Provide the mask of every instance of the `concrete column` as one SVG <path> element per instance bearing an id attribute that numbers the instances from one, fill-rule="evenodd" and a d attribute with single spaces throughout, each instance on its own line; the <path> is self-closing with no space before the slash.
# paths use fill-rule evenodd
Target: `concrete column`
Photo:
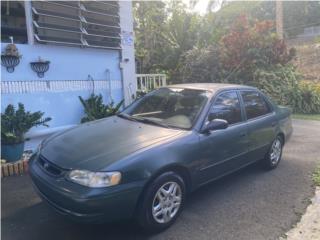
<path id="1" fill-rule="evenodd" d="M 123 93 L 126 106 L 132 102 L 132 95 L 136 96 L 137 84 L 135 72 L 134 42 L 133 23 L 132 0 L 129 1 L 119 1 L 119 8 L 120 22 L 122 42 L 121 44 L 122 46 L 120 64 L 120 66 L 122 73 Z"/>
<path id="2" fill-rule="evenodd" d="M 34 44 L 33 26 L 32 11 L 31 1 L 30 0 L 26 0 L 24 3 L 25 7 L 26 25 L 27 30 L 28 44 Z"/>

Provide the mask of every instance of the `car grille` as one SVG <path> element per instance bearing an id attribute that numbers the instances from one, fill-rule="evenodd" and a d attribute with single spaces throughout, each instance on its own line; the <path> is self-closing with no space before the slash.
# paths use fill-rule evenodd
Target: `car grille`
<path id="1" fill-rule="evenodd" d="M 48 161 L 47 159 L 40 155 L 38 159 L 38 163 L 42 168 L 44 170 L 48 173 L 55 176 L 59 176 L 63 173 L 63 169 L 62 169 Z"/>

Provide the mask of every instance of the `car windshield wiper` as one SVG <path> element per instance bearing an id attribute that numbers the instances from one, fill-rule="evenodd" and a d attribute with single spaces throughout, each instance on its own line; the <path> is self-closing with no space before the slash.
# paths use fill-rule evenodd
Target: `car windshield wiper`
<path id="1" fill-rule="evenodd" d="M 186 128 L 179 127 L 174 125 L 168 124 L 147 118 L 142 117 L 132 116 L 128 114 L 124 113 L 120 113 L 116 115 L 119 116 L 119 117 L 133 121 L 145 123 L 150 124 L 156 125 L 167 128 L 171 128 L 175 129 L 186 130 Z"/>
<path id="2" fill-rule="evenodd" d="M 149 118 L 137 117 L 132 117 L 139 121 L 144 123 L 156 125 L 161 126 L 167 128 L 171 127 L 170 126 L 164 123 L 154 120 L 153 120 Z"/>
<path id="3" fill-rule="evenodd" d="M 161 126 L 167 128 L 171 127 L 170 126 L 164 123 L 159 122 L 148 118 L 139 117 L 135 116 L 132 116 L 128 114 L 124 113 L 120 113 L 116 115 L 122 118 L 128 119 L 128 120 L 140 122 L 150 124 Z"/>
<path id="4" fill-rule="evenodd" d="M 120 113 L 116 115 L 119 117 L 133 121 L 138 121 L 138 119 L 128 114 L 124 113 Z"/>

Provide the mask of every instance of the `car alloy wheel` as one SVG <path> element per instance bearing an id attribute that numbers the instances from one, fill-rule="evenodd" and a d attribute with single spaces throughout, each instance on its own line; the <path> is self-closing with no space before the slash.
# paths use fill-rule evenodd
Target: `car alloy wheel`
<path id="1" fill-rule="evenodd" d="M 277 136 L 275 140 L 272 143 L 270 147 L 268 152 L 262 162 L 265 169 L 267 170 L 271 170 L 277 167 L 280 161 L 282 156 L 283 140 L 280 136 Z"/>
<path id="2" fill-rule="evenodd" d="M 153 200 L 152 209 L 152 214 L 155 221 L 159 223 L 166 223 L 173 219 L 177 213 L 180 207 L 182 198 L 182 194 L 180 186 L 175 182 L 168 182 L 163 185 L 160 188 L 156 193 Z"/>
<path id="3" fill-rule="evenodd" d="M 273 166 L 277 165 L 280 160 L 282 151 L 282 144 L 280 138 L 277 137 L 272 144 L 270 154 L 270 162 Z"/>
<path id="4" fill-rule="evenodd" d="M 180 175 L 173 171 L 169 171 L 161 174 L 153 180 L 150 183 L 143 194 L 143 197 L 138 207 L 138 213 L 137 217 L 138 223 L 145 231 L 152 232 L 158 232 L 163 230 L 172 225 L 175 221 L 181 212 L 183 208 L 185 200 L 186 190 L 184 179 Z"/>

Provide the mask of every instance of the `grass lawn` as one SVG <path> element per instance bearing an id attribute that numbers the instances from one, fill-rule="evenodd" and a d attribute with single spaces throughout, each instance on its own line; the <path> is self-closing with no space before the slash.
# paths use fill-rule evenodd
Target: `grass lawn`
<path id="1" fill-rule="evenodd" d="M 296 119 L 311 120 L 315 120 L 320 121 L 320 114 L 292 114 L 292 118 Z"/>
<path id="2" fill-rule="evenodd" d="M 318 186 L 320 186 L 320 165 L 315 171 L 313 174 L 313 179 L 314 183 Z"/>

